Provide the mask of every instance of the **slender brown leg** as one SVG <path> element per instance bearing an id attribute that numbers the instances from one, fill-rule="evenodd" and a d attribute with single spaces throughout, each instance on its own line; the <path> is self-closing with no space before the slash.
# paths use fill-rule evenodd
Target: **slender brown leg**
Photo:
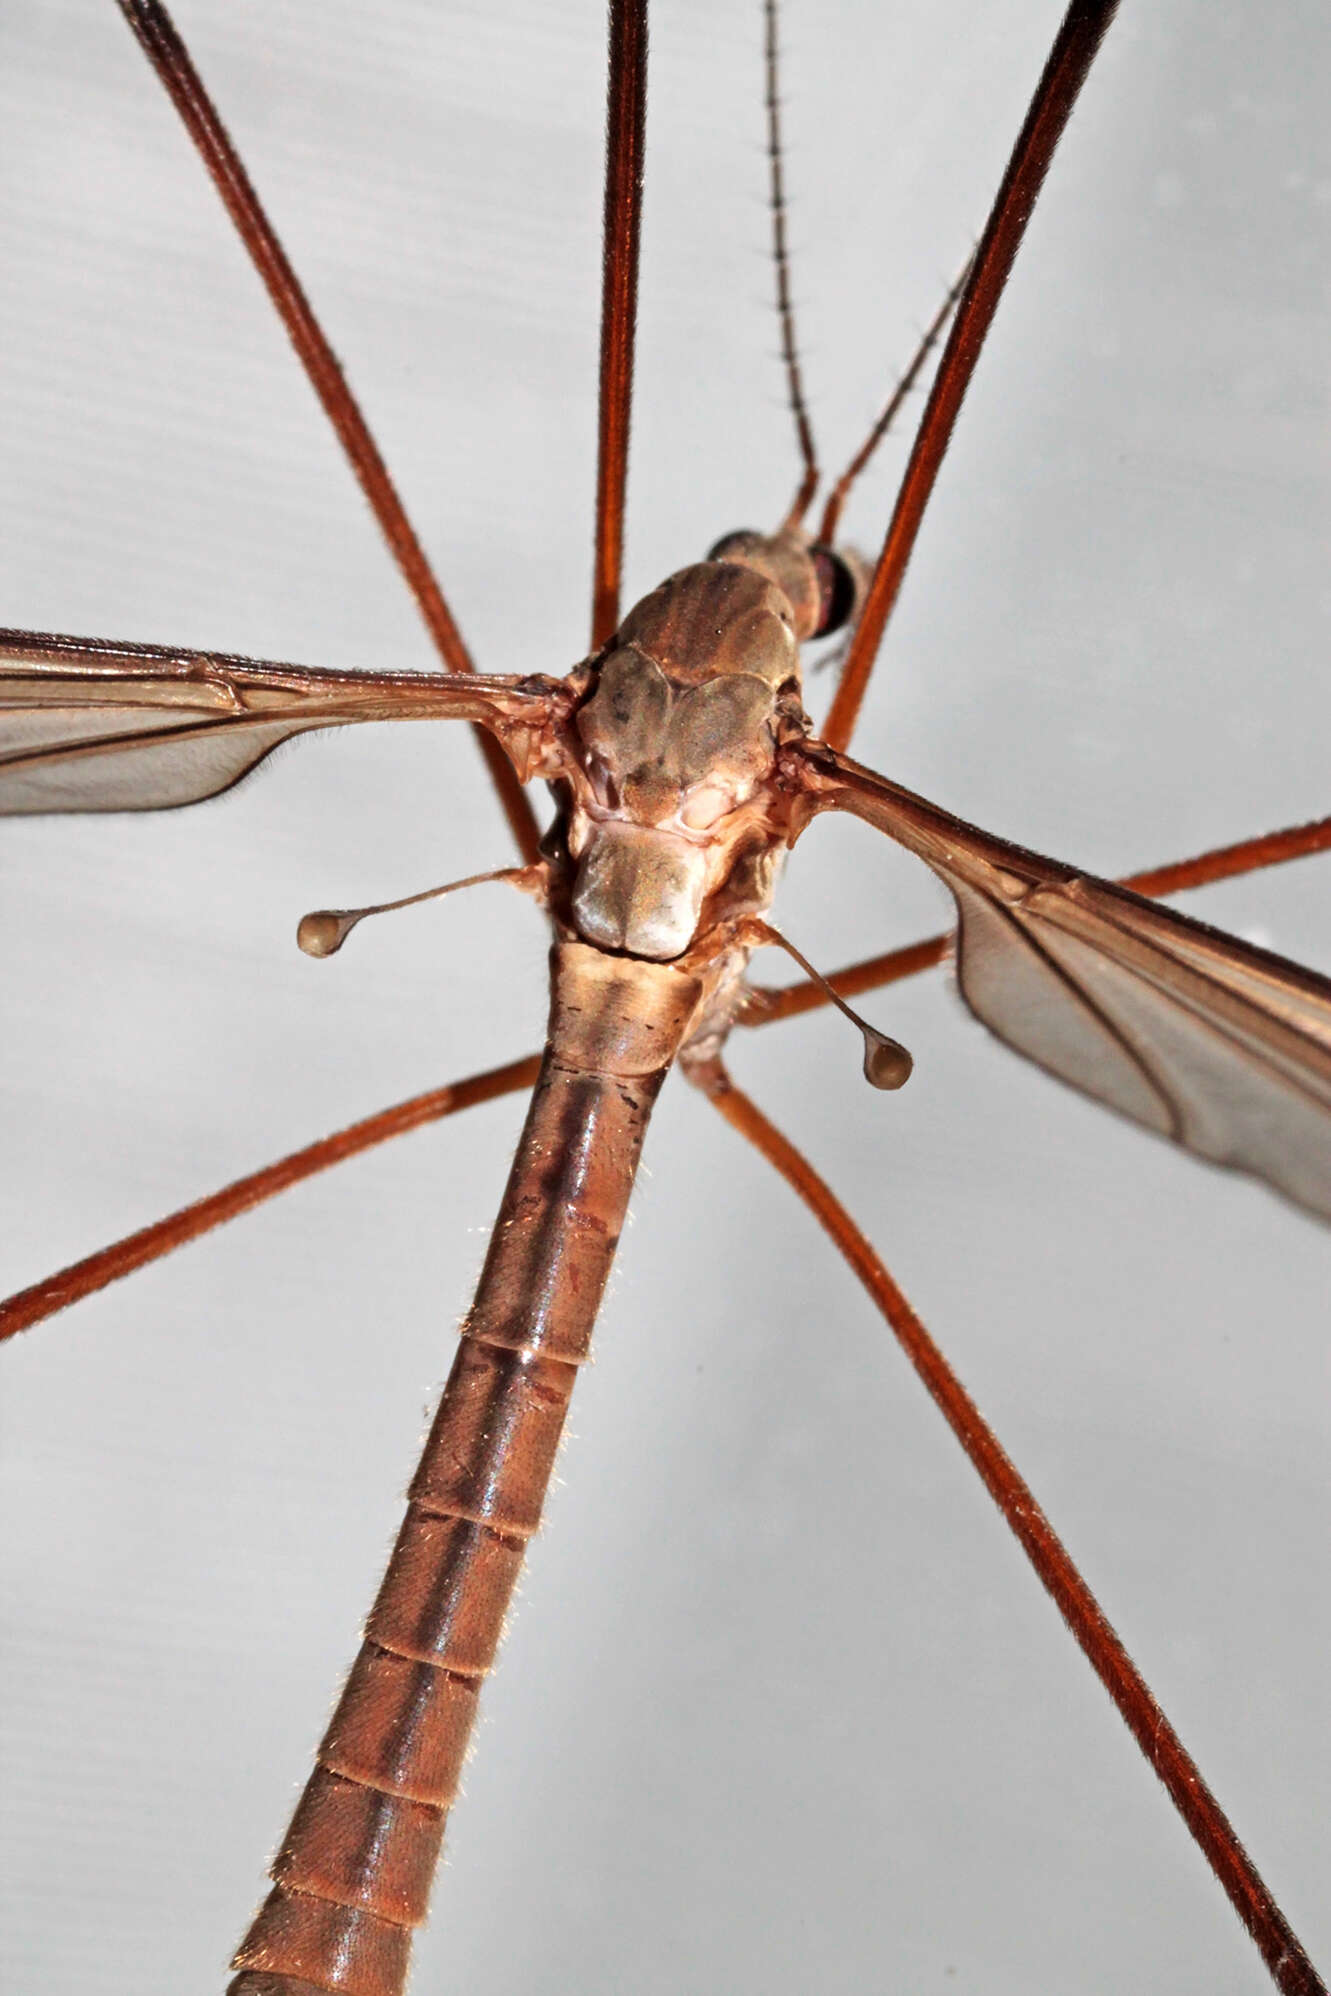
<path id="1" fill-rule="evenodd" d="M 1161 1781 L 1260 1952 L 1278 1988 L 1295 1996 L 1325 1996 L 1325 1987 L 1221 1809 L 1030 1490 L 889 1272 L 839 1201 L 805 1158 L 732 1081 L 719 1060 L 688 1070 L 718 1110 L 775 1167 L 818 1220 L 883 1315 L 1021 1545 L 1071 1631 Z"/>
<path id="2" fill-rule="evenodd" d="M 468 1107 L 534 1085 L 540 1057 L 533 1055 L 414 1097 L 345 1128 L 227 1186 L 20 1291 L 0 1303 L 0 1340 L 10 1337 L 262 1203 L 295 1184 L 379 1144 Z"/>
<path id="3" fill-rule="evenodd" d="M 1331 816 L 1214 849 L 1193 858 L 1170 863 L 1123 878 L 1120 884 L 1142 895 L 1156 898 L 1256 871 L 1331 849 Z M 913 975 L 942 961 L 950 947 L 951 934 L 939 934 L 853 964 L 831 974 L 826 981 L 839 996 L 847 999 Z M 830 1002 L 826 990 L 809 979 L 780 988 L 750 987 L 738 1024 L 757 1027 L 820 1008 Z"/>
<path id="4" fill-rule="evenodd" d="M 340 366 L 222 122 L 165 7 L 157 0 L 116 0 L 168 92 L 215 185 L 276 308 L 309 379 L 326 412 L 443 661 L 454 672 L 472 672 L 473 663 L 386 466 Z M 486 730 L 476 728 L 476 736 L 507 819 L 525 861 L 536 860 L 540 833 L 528 798 L 502 748 Z"/>
<path id="5" fill-rule="evenodd" d="M 909 365 L 901 376 L 866 438 L 828 494 L 816 538 L 819 543 L 829 547 L 834 544 L 841 515 L 849 492 L 888 433 L 917 382 L 961 296 L 971 269 L 969 261 L 945 296 L 934 317 L 922 335 Z"/>
<path id="6" fill-rule="evenodd" d="M 1154 898 L 1209 884 L 1331 849 L 1331 817 L 1325 817 L 1211 850 L 1193 858 L 1164 864 L 1127 877 L 1120 883 L 1138 894 Z"/>
<path id="7" fill-rule="evenodd" d="M 591 649 L 597 652 L 618 628 L 624 537 L 624 514 L 633 377 L 646 115 L 647 0 L 611 0 L 599 389 L 598 458 Z"/>
<path id="8" fill-rule="evenodd" d="M 896 599 L 958 413 L 1053 154 L 1116 7 L 1117 0 L 1072 0 L 1046 65 L 980 243 L 915 441 L 885 540 L 823 734 L 832 746 L 844 749 L 849 742 L 886 624 Z"/>

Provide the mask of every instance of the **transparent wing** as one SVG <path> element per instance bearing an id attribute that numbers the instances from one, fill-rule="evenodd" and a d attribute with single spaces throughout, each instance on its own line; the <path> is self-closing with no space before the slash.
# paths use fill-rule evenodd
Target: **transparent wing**
<path id="1" fill-rule="evenodd" d="M 0 814 L 151 809 L 180 805 L 214 795 L 238 781 L 281 742 L 303 731 L 364 721 L 456 718 L 480 723 L 501 737 L 525 777 L 537 739 L 556 710 L 558 682 L 423 674 L 347 673 L 253 661 L 219 654 L 0 630 Z"/>
<path id="2" fill-rule="evenodd" d="M 958 908 L 957 973 L 962 995 L 974 1014 L 1008 1045 L 1078 1089 L 1209 1161 L 1254 1175 L 1324 1220 L 1331 1220 L 1331 980 L 1118 887 L 994 838 L 824 747 L 815 743 L 789 752 L 799 762 L 814 809 L 849 810 L 925 859 L 950 888 Z"/>

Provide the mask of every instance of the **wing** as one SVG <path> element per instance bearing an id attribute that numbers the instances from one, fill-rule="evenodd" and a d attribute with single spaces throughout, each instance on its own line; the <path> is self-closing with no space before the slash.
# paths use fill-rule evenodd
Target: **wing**
<path id="1" fill-rule="evenodd" d="M 992 837 L 815 742 L 789 749 L 814 810 L 837 809 L 857 815 L 923 858 L 950 888 L 958 908 L 957 975 L 963 997 L 976 1016 L 1008 1045 L 1073 1086 L 1205 1159 L 1253 1175 L 1325 1220 L 1331 1220 L 1331 980 L 1127 891 Z"/>
<path id="2" fill-rule="evenodd" d="M 539 745 L 560 703 L 560 682 L 425 674 L 336 672 L 254 661 L 219 654 L 0 630 L 0 814 L 154 809 L 180 805 L 215 795 L 237 782 L 281 742 L 303 731 L 364 721 L 456 718 L 484 724 L 503 740 L 524 779 L 537 767 Z"/>

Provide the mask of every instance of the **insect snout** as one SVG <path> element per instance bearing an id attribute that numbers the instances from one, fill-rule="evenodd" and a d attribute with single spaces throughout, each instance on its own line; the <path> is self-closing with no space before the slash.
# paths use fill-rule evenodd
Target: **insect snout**
<path id="1" fill-rule="evenodd" d="M 787 528 L 770 537 L 749 529 L 728 533 L 713 545 L 706 558 L 752 568 L 778 584 L 795 609 L 797 634 L 802 640 L 834 634 L 855 620 L 867 591 L 870 568 L 856 549 L 809 541 L 803 533 Z"/>

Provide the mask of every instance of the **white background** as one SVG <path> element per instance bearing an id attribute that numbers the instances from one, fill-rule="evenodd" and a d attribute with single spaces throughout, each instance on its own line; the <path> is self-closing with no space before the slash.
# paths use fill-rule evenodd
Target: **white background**
<path id="1" fill-rule="evenodd" d="M 699 1100 L 667 1089 L 550 1513 L 485 1712 L 415 1985 L 420 1992 L 1241 1992 L 1269 1986 L 1255 1953 L 910 1371 L 810 1220 Z M 998 832 L 1110 873 L 1328 811 L 1328 31 L 1320 5 L 1128 0 L 1055 167 L 942 478 L 855 749 L 864 759 Z M 4 1355 L 5 1655 L 1 1879 L 5 1996 L 174 1996 L 219 1988 L 368 1604 L 498 1197 L 521 1106 L 510 1101 L 348 1165 L 25 1337 Z M 739 1040 L 733 1066 L 847 1197 L 1017 1458 L 1313 1951 L 1328 1959 L 1327 1234 L 1255 1186 L 1205 1170 L 1069 1095 L 986 1040 L 934 974 L 869 1004 L 918 1062 L 901 1097 L 863 1088 L 854 1035 L 828 1014 Z M 331 1128 L 540 1041 L 544 939 L 529 904 L 492 889 L 375 924 L 323 965 L 293 948 L 303 909 L 406 893 L 511 856 L 465 733 L 362 728 L 297 746 L 230 798 L 180 814 L 17 822 L 3 833 L 4 1287 L 19 1285 Z M 589 584 L 603 55 L 599 6 L 182 2 L 178 18 L 373 421 L 478 660 L 491 671 L 566 670 L 583 648 Z M 209 185 L 115 8 L 94 0 L 35 0 L 0 19 L 4 622 L 346 666 L 428 666 L 424 634 Z M 1043 0 L 789 9 L 785 30 L 797 281 L 815 412 L 829 461 L 846 456 L 978 231 L 1060 11 Z M 656 23 L 628 586 L 637 595 L 732 526 L 775 523 L 795 478 L 768 292 L 757 7 L 675 0 Z M 939 926 L 937 887 L 861 827 L 818 822 L 792 861 L 777 916 L 828 967 Z M 1191 897 L 1198 913 L 1331 971 L 1326 860 Z M 848 522 L 866 545 L 879 535 L 906 444 L 893 443 Z"/>

